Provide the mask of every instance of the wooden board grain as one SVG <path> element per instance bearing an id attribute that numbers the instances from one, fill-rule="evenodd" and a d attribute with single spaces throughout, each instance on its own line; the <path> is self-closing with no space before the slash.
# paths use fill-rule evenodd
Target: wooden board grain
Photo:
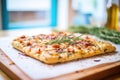
<path id="1" fill-rule="evenodd" d="M 120 61 L 118 62 L 109 63 L 98 65 L 97 66 L 82 70 L 79 71 L 79 70 L 72 73 L 67 74 L 65 75 L 59 76 L 55 78 L 51 78 L 51 80 L 67 80 L 65 79 L 72 80 L 77 80 L 75 79 L 84 80 L 99 80 L 111 75 L 115 74 L 120 73 Z"/>
<path id="2" fill-rule="evenodd" d="M 120 73 L 120 61 L 117 62 L 109 63 L 108 63 L 95 66 L 87 69 L 81 70 L 80 70 L 67 74 L 55 77 L 46 79 L 44 80 L 67 80 L 65 79 L 69 80 L 73 80 L 77 79 L 82 80 L 98 80 L 111 75 L 113 74 Z M 22 71 L 9 57 L 0 49 L 0 69 L 4 71 L 11 79 L 16 80 L 22 80 L 20 79 L 25 80 L 33 80 L 33 79 Z"/>
<path id="3" fill-rule="evenodd" d="M 0 49 L 0 69 L 4 71 L 11 79 L 16 80 L 31 80 L 31 78 L 22 71 L 10 58 Z"/>

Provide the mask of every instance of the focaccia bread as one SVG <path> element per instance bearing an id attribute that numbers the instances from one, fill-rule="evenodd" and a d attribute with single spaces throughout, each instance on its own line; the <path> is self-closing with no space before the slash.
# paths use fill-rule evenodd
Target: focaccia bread
<path id="1" fill-rule="evenodd" d="M 22 36 L 17 38 L 12 41 L 12 46 L 18 50 L 24 52 L 22 53 L 39 60 L 47 64 L 52 64 L 65 62 L 74 60 L 84 58 L 93 56 L 101 54 L 109 53 L 110 52 L 114 52 L 116 49 L 111 43 L 103 41 L 99 41 L 88 36 L 84 35 L 71 33 L 61 32 L 54 32 L 56 33 L 46 34 L 41 34 L 33 36 Z"/>

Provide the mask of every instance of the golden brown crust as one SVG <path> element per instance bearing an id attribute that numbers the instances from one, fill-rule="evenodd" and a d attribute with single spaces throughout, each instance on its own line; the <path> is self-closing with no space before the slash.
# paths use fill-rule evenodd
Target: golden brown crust
<path id="1" fill-rule="evenodd" d="M 23 52 L 23 54 L 25 54 L 29 56 L 39 60 L 45 63 L 50 64 L 60 63 L 74 60 L 83 58 L 90 57 L 95 55 L 104 54 L 109 52 L 113 52 L 117 49 L 109 43 L 108 42 L 98 41 L 94 41 L 94 45 L 91 46 L 91 45 L 87 47 L 83 47 L 83 46 L 78 49 L 79 48 L 75 48 L 77 47 L 75 46 L 71 48 L 71 45 L 69 45 L 65 48 L 64 48 L 62 52 L 59 53 L 55 50 L 57 49 L 50 48 L 51 46 L 51 45 L 47 45 L 50 46 L 49 48 L 43 48 L 40 46 L 36 46 L 38 45 L 34 46 L 32 45 L 31 47 L 30 43 L 28 46 L 25 46 L 25 40 L 22 44 L 20 40 L 13 40 L 12 45 L 15 48 Z M 51 47 L 57 48 L 61 47 L 61 45 L 63 44 L 60 44 L 60 46 L 56 45 L 52 45 L 53 46 Z M 62 46 L 62 47 L 66 47 L 64 46 Z M 28 41 L 27 39 L 26 41 Z M 66 51 L 67 49 L 67 53 Z"/>

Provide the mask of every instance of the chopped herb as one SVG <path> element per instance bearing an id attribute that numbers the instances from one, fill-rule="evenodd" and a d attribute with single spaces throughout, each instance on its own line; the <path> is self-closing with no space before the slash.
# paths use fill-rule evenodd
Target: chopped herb
<path id="1" fill-rule="evenodd" d="M 67 57 L 71 56 L 73 54 L 69 52 L 70 53 L 66 53 L 68 54 Z"/>

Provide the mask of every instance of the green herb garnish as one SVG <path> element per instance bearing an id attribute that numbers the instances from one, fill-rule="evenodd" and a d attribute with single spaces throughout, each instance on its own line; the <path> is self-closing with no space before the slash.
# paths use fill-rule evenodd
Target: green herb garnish
<path id="1" fill-rule="evenodd" d="M 72 37 L 66 36 L 58 36 L 56 39 L 52 40 L 49 42 L 47 43 L 51 45 L 51 44 L 55 44 L 66 43 L 72 44 L 76 41 L 82 39 L 81 36 L 83 35 L 81 35 L 77 37 L 76 36 Z"/>
<path id="2" fill-rule="evenodd" d="M 120 44 L 120 32 L 114 31 L 116 30 L 111 30 L 104 27 L 98 27 L 84 26 L 73 26 L 69 28 L 68 31 L 73 32 L 77 33 L 75 32 L 77 32 L 85 34 L 89 34 L 94 35 L 105 40 L 108 40 L 114 43 L 119 44 Z"/>

